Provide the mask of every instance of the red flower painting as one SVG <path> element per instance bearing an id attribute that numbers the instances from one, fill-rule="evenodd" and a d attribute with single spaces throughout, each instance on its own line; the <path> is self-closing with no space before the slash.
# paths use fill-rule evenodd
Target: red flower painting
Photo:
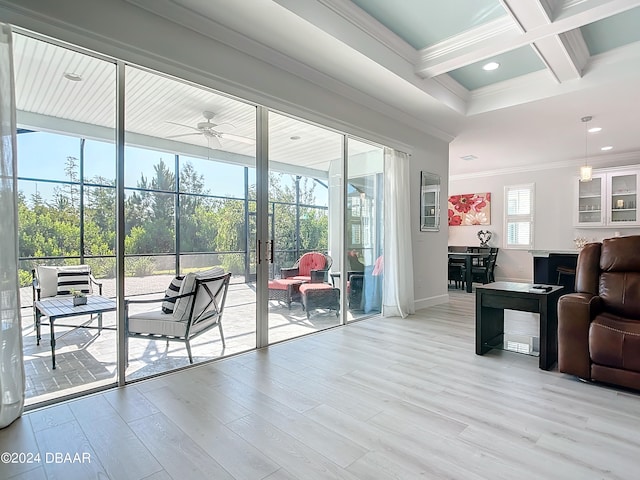
<path id="1" fill-rule="evenodd" d="M 490 211 L 491 193 L 476 193 L 474 194 L 467 194 L 453 195 L 449 197 L 448 214 L 448 222 L 449 226 L 480 225 L 490 225 Z"/>

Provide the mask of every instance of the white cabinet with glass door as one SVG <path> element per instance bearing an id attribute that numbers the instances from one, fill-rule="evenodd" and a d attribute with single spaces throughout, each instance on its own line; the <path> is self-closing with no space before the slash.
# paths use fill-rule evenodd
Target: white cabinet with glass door
<path id="1" fill-rule="evenodd" d="M 588 182 L 578 182 L 577 195 L 576 226 L 585 227 L 615 227 L 636 226 L 640 225 L 637 209 L 640 174 L 640 169 L 625 169 L 627 170 L 605 171 L 594 174 L 592 180 Z"/>
<path id="2" fill-rule="evenodd" d="M 638 194 L 638 185 L 640 174 L 639 170 L 625 171 L 608 174 L 608 197 L 607 222 L 610 226 L 635 226 L 639 225 L 637 210 Z"/>
<path id="3" fill-rule="evenodd" d="M 605 191 L 606 179 L 606 175 L 600 174 L 594 174 L 591 181 L 586 182 L 578 181 L 578 192 L 577 196 L 578 200 L 576 226 L 603 226 L 605 222 L 606 200 Z"/>

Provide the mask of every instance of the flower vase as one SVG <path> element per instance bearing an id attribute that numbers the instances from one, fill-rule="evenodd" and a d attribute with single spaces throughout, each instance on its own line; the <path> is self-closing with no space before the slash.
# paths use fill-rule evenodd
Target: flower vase
<path id="1" fill-rule="evenodd" d="M 86 305 L 87 303 L 87 297 L 85 296 L 83 297 L 74 297 L 73 300 L 73 305 L 75 306 Z"/>

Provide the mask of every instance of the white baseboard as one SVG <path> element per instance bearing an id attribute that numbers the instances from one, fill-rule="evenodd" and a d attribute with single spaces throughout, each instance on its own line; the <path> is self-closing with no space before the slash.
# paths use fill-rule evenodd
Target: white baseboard
<path id="1" fill-rule="evenodd" d="M 420 309 L 426 308 L 440 304 L 447 303 L 449 300 L 449 296 L 450 295 L 446 294 L 421 299 L 413 301 L 416 311 Z"/>

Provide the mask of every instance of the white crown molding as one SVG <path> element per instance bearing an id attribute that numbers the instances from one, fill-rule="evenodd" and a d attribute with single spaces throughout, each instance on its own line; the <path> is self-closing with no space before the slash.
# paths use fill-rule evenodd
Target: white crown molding
<path id="1" fill-rule="evenodd" d="M 462 101 L 466 107 L 467 103 L 471 97 L 470 91 L 463 86 L 452 77 L 448 74 L 442 74 L 429 80 L 437 83 Z M 460 113 L 466 113 L 466 109 Z"/>
<path id="2" fill-rule="evenodd" d="M 515 29 L 519 29 L 514 23 L 513 19 L 505 15 L 475 28 L 449 38 L 432 46 L 419 50 L 420 61 L 424 62 L 428 62 L 448 54 L 482 42 L 494 37 L 499 36 L 507 32 L 511 32 Z"/>
<path id="3" fill-rule="evenodd" d="M 576 159 L 553 162 L 538 163 L 534 164 L 513 167 L 460 174 L 450 175 L 448 181 L 455 181 L 515 174 L 575 167 L 577 169 L 584 164 L 584 158 Z M 589 163 L 594 169 L 599 168 L 615 168 L 618 166 L 626 166 L 636 164 L 640 162 L 640 151 L 616 154 L 604 155 L 600 155 L 596 157 L 589 157 Z M 576 169 L 576 175 L 578 174 Z"/>
<path id="4" fill-rule="evenodd" d="M 426 78 L 430 78 L 477 61 L 495 54 L 511 49 L 511 43 L 522 35 L 521 29 L 508 14 L 485 24 L 452 37 L 432 46 L 419 50 L 419 58 L 415 69 L 417 74 Z"/>
<path id="5" fill-rule="evenodd" d="M 364 32 L 377 42 L 381 43 L 386 47 L 412 64 L 415 64 L 418 58 L 418 52 L 409 44 L 377 20 L 371 16 L 352 2 L 346 2 L 343 0 L 315 0 L 319 3 L 339 15 L 353 25 Z M 281 4 L 283 0 L 273 0 Z"/>
<path id="6" fill-rule="evenodd" d="M 231 29 L 183 6 L 174 0 L 124 0 L 127 2 L 184 27 L 235 49 L 306 80 L 324 89 L 351 100 L 371 109 L 437 138 L 449 142 L 453 140 L 454 136 L 403 111 L 342 82 L 286 55 L 268 46 Z M 354 126 L 342 124 L 338 119 L 331 119 L 334 123 L 338 122 L 339 128 L 349 130 Z M 299 111 L 300 105 L 290 105 Z M 280 104 L 287 99 L 276 99 Z M 318 112 L 310 112 L 316 116 Z M 370 136 L 370 132 L 364 132 Z M 264 96 L 263 92 L 258 95 Z"/>
<path id="7" fill-rule="evenodd" d="M 539 0 L 540 4 L 546 13 L 551 22 L 557 17 L 558 12 L 562 6 L 564 0 Z"/>
<path id="8" fill-rule="evenodd" d="M 532 73 L 494 84 L 471 91 L 468 103 L 467 115 L 469 116 L 508 107 L 551 96 L 553 92 L 557 91 L 558 84 L 554 79 L 548 70 L 544 69 Z"/>
<path id="9" fill-rule="evenodd" d="M 576 75 L 579 79 L 582 75 L 582 72 L 590 57 L 589 51 L 580 29 L 574 29 L 559 35 L 560 40 L 564 46 L 570 62 L 574 66 Z"/>

